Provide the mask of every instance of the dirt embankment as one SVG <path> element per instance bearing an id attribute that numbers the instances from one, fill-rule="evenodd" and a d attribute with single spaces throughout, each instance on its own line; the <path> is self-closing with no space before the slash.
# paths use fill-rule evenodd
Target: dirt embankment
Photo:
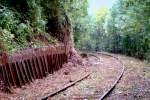
<path id="1" fill-rule="evenodd" d="M 57 95 L 49 99 L 56 100 L 74 100 L 78 99 L 83 100 L 83 99 L 94 100 L 98 100 L 99 97 L 107 90 L 108 90 L 115 81 L 120 73 L 121 69 L 121 65 L 119 61 L 111 57 L 102 55 L 96 55 L 99 57 L 97 58 L 91 55 L 88 59 L 86 56 L 81 64 L 74 64 L 78 62 L 79 61 L 75 59 L 77 58 L 72 59 L 68 64 L 65 64 L 63 68 L 53 74 L 51 74 L 47 77 L 43 79 L 39 79 L 34 81 L 34 82 L 22 87 L 23 88 L 18 88 L 14 89 L 14 93 L 12 94 L 8 94 L 0 93 L 0 99 L 5 99 L 10 100 L 15 99 L 20 100 L 18 99 L 23 99 L 27 100 L 32 99 L 39 99 L 39 100 L 44 96 L 48 94 L 58 90 L 64 86 L 73 82 L 79 79 L 88 73 L 91 73 L 89 77 Z M 125 66 L 125 72 L 122 78 L 119 82 L 115 88 L 106 98 L 108 100 L 149 100 L 150 96 L 150 68 L 148 65 L 141 61 L 133 58 L 120 55 L 114 55 L 120 58 L 123 62 Z"/>

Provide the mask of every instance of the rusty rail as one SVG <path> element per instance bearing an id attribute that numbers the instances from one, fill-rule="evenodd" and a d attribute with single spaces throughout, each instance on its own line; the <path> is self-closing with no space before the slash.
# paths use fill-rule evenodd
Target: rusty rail
<path id="1" fill-rule="evenodd" d="M 112 54 L 105 52 L 92 52 L 95 53 L 108 56 L 111 57 L 112 57 L 119 61 L 122 66 L 120 67 L 122 67 L 121 72 L 118 77 L 115 81 L 111 86 L 111 87 L 104 92 L 103 95 L 102 95 L 97 99 L 100 100 L 104 100 L 104 98 L 108 96 L 111 92 L 112 90 L 113 92 L 113 90 L 118 83 L 121 79 L 123 76 L 125 69 L 125 67 L 123 63 L 120 58 L 115 56 Z M 96 55 L 94 55 L 90 53 L 89 52 L 90 55 L 94 56 Z"/>
<path id="2" fill-rule="evenodd" d="M 15 53 L 4 58 L 3 56 L 0 56 L 0 61 L 4 63 L 0 63 L 0 80 L 3 81 L 5 86 L 12 87 L 20 87 L 24 85 L 34 81 L 36 79 L 40 79 L 47 76 L 50 73 L 52 73 L 57 70 L 61 68 L 63 64 L 67 62 L 67 54 L 65 50 L 65 46 L 61 46 L 49 46 L 40 48 L 23 50 L 23 51 Z"/>

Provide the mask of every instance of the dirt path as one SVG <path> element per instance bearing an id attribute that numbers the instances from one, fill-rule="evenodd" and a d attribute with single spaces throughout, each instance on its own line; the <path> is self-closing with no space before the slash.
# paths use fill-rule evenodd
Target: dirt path
<path id="1" fill-rule="evenodd" d="M 118 55 L 119 59 L 120 57 L 122 61 L 126 67 L 125 70 L 125 72 L 121 80 L 117 85 L 116 87 L 112 92 L 106 99 L 109 100 L 150 100 L 150 65 L 147 64 L 142 61 L 139 60 L 131 57 L 129 57 Z"/>
<path id="2" fill-rule="evenodd" d="M 92 72 L 92 75 L 87 79 L 70 88 L 63 92 L 49 99 L 56 100 L 86 100 L 84 99 L 91 100 L 98 100 L 112 85 L 116 80 L 121 72 L 122 66 L 122 64 L 116 59 L 112 57 L 102 55 L 98 55 L 99 59 L 100 57 L 100 62 L 93 60 L 92 56 L 91 58 L 87 60 L 87 62 L 91 62 L 93 63 L 92 66 L 87 66 L 88 70 Z"/>
<path id="3" fill-rule="evenodd" d="M 92 73 L 89 77 L 73 86 L 69 88 L 63 92 L 51 98 L 48 99 L 53 100 L 86 100 L 84 99 L 91 100 L 98 100 L 99 97 L 105 92 L 109 89 L 116 80 L 121 72 L 122 66 L 120 62 L 116 59 L 115 58 L 103 55 L 96 55 L 100 58 L 93 57 L 85 58 L 84 61 L 85 66 L 77 65 L 79 66 L 73 65 L 75 64 L 70 63 L 66 65 L 60 70 L 54 73 L 43 79 L 39 79 L 28 85 L 21 87 L 23 88 L 18 88 L 14 89 L 14 93 L 12 94 L 8 94 L 0 93 L 0 100 L 23 100 L 21 99 L 28 100 L 41 100 L 41 98 L 49 93 L 56 91 L 66 85 L 75 81 L 79 79 L 83 76 L 88 73 Z M 120 57 L 126 67 L 125 72 L 122 78 L 110 95 L 109 95 L 104 99 L 109 100 L 150 100 L 150 66 L 147 65 L 141 61 L 130 57 L 127 57 L 119 55 L 114 55 Z"/>
<path id="4" fill-rule="evenodd" d="M 57 100 L 61 100 L 81 99 L 93 99 L 93 100 L 97 99 L 108 89 L 109 89 L 116 79 L 120 73 L 120 62 L 113 58 L 108 56 L 99 55 L 100 60 L 94 57 L 90 57 L 89 59 L 84 59 L 85 66 L 74 66 L 74 65 L 70 63 L 64 66 L 62 69 L 47 77 L 46 78 L 37 80 L 30 84 L 22 87 L 23 88 L 18 88 L 14 89 L 14 93 L 12 94 L 6 94 L 0 93 L 0 99 L 15 100 L 23 100 L 21 99 L 30 100 L 39 100 L 44 96 L 55 91 L 56 91 L 66 85 L 79 79 L 83 76 L 88 73 L 92 73 L 89 77 L 76 85 L 57 95 L 50 99 Z"/>

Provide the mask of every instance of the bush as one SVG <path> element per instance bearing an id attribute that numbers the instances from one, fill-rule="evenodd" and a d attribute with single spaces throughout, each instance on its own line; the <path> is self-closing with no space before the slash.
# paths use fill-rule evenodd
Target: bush
<path id="1" fill-rule="evenodd" d="M 32 36 L 35 34 L 47 34 L 45 31 L 45 26 L 46 22 L 42 16 L 42 7 L 39 6 L 41 5 L 36 5 L 28 7 L 28 11 L 27 9 L 25 13 L 28 15 L 24 15 L 24 14 L 20 12 L 22 10 L 23 12 L 23 8 L 20 8 L 19 12 L 17 7 L 16 9 L 16 5 L 14 8 L 9 6 L 7 7 L 0 5 L 0 41 L 0 50 L 2 51 L 11 52 L 22 49 L 29 47 L 38 47 L 43 44 L 39 44 L 41 43 L 37 41 L 32 42 Z M 49 35 L 48 39 L 50 43 L 51 41 L 51 37 Z M 8 2 L 5 3 L 8 4 Z M 14 9 L 11 9 L 12 8 Z M 30 8 L 32 9 L 29 9 Z"/>
<path id="2" fill-rule="evenodd" d="M 144 54 L 144 58 L 149 62 L 150 62 L 150 50 L 148 51 Z"/>
<path id="3" fill-rule="evenodd" d="M 12 33 L 5 29 L 1 29 L 0 27 L 0 48 L 1 46 L 0 51 L 3 51 L 8 52 L 13 50 L 15 45 L 14 44 L 16 43 L 13 42 L 14 36 L 15 35 L 11 34 Z"/>
<path id="4" fill-rule="evenodd" d="M 17 26 L 19 22 L 18 19 L 16 19 L 14 12 L 5 7 L 1 7 L 3 8 L 0 8 L 0 20 L 1 18 L 0 22 L 0 26 L 2 29 L 6 29 L 11 32 L 14 33 L 15 33 Z"/>

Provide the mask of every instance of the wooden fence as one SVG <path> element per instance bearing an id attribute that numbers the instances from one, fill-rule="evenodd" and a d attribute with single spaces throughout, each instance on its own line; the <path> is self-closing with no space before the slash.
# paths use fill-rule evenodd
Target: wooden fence
<path id="1" fill-rule="evenodd" d="M 57 70 L 61 68 L 63 64 L 67 62 L 67 53 L 66 48 L 64 45 L 61 45 L 57 46 L 49 46 L 40 48 L 23 50 L 24 51 L 18 52 L 8 56 L 6 55 L 0 55 L 0 79 L 4 84 L 5 86 L 12 87 L 20 87 L 35 80 L 36 79 L 40 79 L 47 76 L 50 73 L 52 73 Z"/>

